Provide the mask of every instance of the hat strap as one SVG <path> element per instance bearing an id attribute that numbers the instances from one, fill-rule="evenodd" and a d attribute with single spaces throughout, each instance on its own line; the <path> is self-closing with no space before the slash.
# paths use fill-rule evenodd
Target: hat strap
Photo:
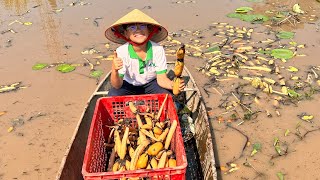
<path id="1" fill-rule="evenodd" d="M 144 42 L 140 43 L 133 42 L 133 41 L 127 38 L 121 33 L 116 29 L 114 32 L 114 35 L 118 37 L 119 38 L 121 38 L 133 45 L 135 46 L 139 46 L 144 44 L 148 42 L 152 37 L 155 34 L 159 32 L 159 28 L 155 26 L 154 25 L 151 33 L 150 33 L 148 37 Z"/>

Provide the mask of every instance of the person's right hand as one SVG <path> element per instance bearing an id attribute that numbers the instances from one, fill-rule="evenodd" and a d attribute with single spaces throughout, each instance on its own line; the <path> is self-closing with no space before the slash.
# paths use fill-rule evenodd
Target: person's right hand
<path id="1" fill-rule="evenodd" d="M 112 65 L 112 70 L 118 71 L 119 70 L 123 67 L 123 63 L 122 59 L 117 57 L 117 53 L 118 52 L 114 51 L 114 57 Z"/>

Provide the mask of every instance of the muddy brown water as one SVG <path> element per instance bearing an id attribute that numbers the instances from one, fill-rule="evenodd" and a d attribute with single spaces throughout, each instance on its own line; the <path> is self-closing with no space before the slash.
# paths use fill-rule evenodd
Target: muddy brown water
<path id="1" fill-rule="evenodd" d="M 88 77 L 90 70 L 89 66 L 79 67 L 73 72 L 66 74 L 59 73 L 52 68 L 34 72 L 31 68 L 35 63 L 50 63 L 63 62 L 80 64 L 85 62 L 84 57 L 95 63 L 92 55 L 82 55 L 80 52 L 88 48 L 94 48 L 100 51 L 102 55 L 109 55 L 117 45 L 111 44 L 111 49 L 106 49 L 104 45 L 109 42 L 104 38 L 103 33 L 107 26 L 129 11 L 135 8 L 141 9 L 156 19 L 172 32 L 182 29 L 194 30 L 207 28 L 211 22 L 226 22 L 238 26 L 254 26 L 235 19 L 230 19 L 224 16 L 240 6 L 250 5 L 259 11 L 264 11 L 282 2 L 277 1 L 256 4 L 238 0 L 214 2 L 209 0 L 194 1 L 196 3 L 174 3 L 175 1 L 146 0 L 138 1 L 85 1 L 79 2 L 72 6 L 68 6 L 73 1 L 39 0 L 22 1 L 16 0 L 2 0 L 0 4 L 0 32 L 10 29 L 17 33 L 7 32 L 0 35 L 0 85 L 22 82 L 27 88 L 7 93 L 0 93 L 0 112 L 7 111 L 7 113 L 0 116 L 0 179 L 54 179 L 62 158 L 78 121 L 89 97 L 96 87 L 96 80 Z M 240 169 L 228 175 L 220 171 L 220 179 L 277 179 L 276 172 L 282 172 L 286 179 L 319 179 L 320 155 L 318 155 L 320 131 L 311 132 L 301 141 L 294 134 L 296 125 L 300 120 L 296 116 L 301 112 L 306 112 L 315 116 L 313 124 L 305 122 L 300 123 L 302 133 L 319 127 L 319 95 L 315 95 L 312 101 L 304 101 L 295 106 L 288 106 L 282 107 L 280 117 L 269 118 L 262 112 L 257 119 L 245 122 L 241 126 L 237 126 L 238 122 L 233 122 L 232 126 L 237 128 L 248 136 L 251 144 L 258 142 L 262 144 L 262 150 L 251 158 L 252 145 L 245 148 L 243 157 L 234 161 Z M 245 138 L 238 132 L 217 121 L 212 118 L 216 145 L 217 159 L 217 166 L 227 167 L 226 163 L 231 162 L 241 154 Z M 320 43 L 320 36 L 315 24 L 302 24 L 295 28 L 283 27 L 295 31 L 296 35 L 294 40 L 300 44 L 307 44 L 308 48 L 302 50 L 308 57 L 296 58 L 288 63 L 300 68 L 318 64 Z M 194 69 L 205 63 L 203 59 L 189 57 L 186 61 L 186 65 L 192 73 L 200 88 L 212 116 L 222 112 L 218 107 L 220 95 L 210 88 L 210 97 L 202 89 L 203 85 L 208 82 L 208 78 Z M 276 154 L 273 145 L 273 137 L 278 137 L 280 141 L 288 143 L 288 154 L 274 159 L 270 161 L 271 156 Z M 301 5 L 303 9 L 316 9 L 315 14 L 319 13 L 319 3 L 311 1 L 304 1 Z M 110 69 L 110 61 L 102 61 L 95 69 L 103 70 L 105 75 Z M 7 130 L 18 120 L 25 123 L 16 124 L 13 131 L 8 134 Z M 30 26 L 13 23 L 16 19 L 21 22 L 33 22 Z M 231 89 L 236 82 L 230 82 L 231 86 L 223 85 L 221 89 Z M 286 128 L 293 132 L 284 138 Z M 267 102 L 261 105 L 261 109 L 269 108 Z M 246 159 L 254 168 L 244 166 Z M 299 1 L 286 1 L 292 4 Z M 266 28 L 259 25 L 253 25 L 259 28 Z M 44 116 L 36 117 L 39 112 Z M 171 56 L 168 60 L 174 60 Z"/>

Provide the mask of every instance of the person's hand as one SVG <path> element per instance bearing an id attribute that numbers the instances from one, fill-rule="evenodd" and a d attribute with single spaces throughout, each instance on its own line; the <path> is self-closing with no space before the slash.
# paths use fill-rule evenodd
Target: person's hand
<path id="1" fill-rule="evenodd" d="M 117 57 L 117 53 L 118 52 L 114 51 L 114 57 L 112 65 L 112 70 L 116 71 L 120 70 L 123 66 L 123 62 L 122 59 Z"/>
<path id="2" fill-rule="evenodd" d="M 179 90 L 182 91 L 184 90 L 185 86 L 184 80 L 182 77 L 180 80 Z"/>

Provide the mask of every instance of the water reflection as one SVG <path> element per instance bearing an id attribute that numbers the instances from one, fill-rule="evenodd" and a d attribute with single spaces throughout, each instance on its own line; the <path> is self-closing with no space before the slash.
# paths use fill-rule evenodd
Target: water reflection
<path id="1" fill-rule="evenodd" d="M 56 9 L 57 8 L 57 4 L 56 0 L 48 0 L 49 3 L 52 9 Z"/>
<path id="2" fill-rule="evenodd" d="M 58 5 L 56 0 L 48 0 L 47 3 L 43 2 L 45 0 L 37 0 L 37 3 L 42 5 L 39 8 L 39 13 L 41 20 L 41 29 L 43 29 L 47 43 L 47 49 L 49 54 L 53 61 L 62 61 L 63 59 L 63 50 L 62 52 L 63 44 L 62 39 L 63 34 L 61 33 L 61 29 L 59 28 L 60 20 L 58 17 L 54 16 L 54 15 L 53 11 L 57 9 Z"/>
<path id="3" fill-rule="evenodd" d="M 49 3 L 49 4 L 51 7 L 51 9 L 56 9 L 57 7 L 57 0 L 51 0 L 43 1 L 43 2 L 40 0 L 3 0 L 4 9 L 5 8 L 9 10 L 13 10 L 18 14 L 20 14 L 26 11 L 27 11 L 27 6 L 29 2 L 31 4 L 35 2 L 39 4 L 45 4 Z"/>
<path id="4" fill-rule="evenodd" d="M 27 6 L 28 2 L 31 2 L 28 0 L 3 0 L 4 7 L 7 9 L 14 10 L 17 14 L 21 14 L 21 13 L 26 11 L 27 10 Z"/>
<path id="5" fill-rule="evenodd" d="M 61 23 L 59 17 L 55 16 L 54 11 L 58 8 L 58 4 L 63 4 L 63 0 L 60 0 L 59 3 L 55 0 L 3 0 L 2 2 L 4 7 L 3 8 L 7 10 L 13 15 L 21 15 L 25 13 L 29 10 L 31 12 L 27 15 L 30 16 L 30 20 L 40 18 L 40 24 L 38 32 L 42 32 L 45 37 L 46 41 L 46 48 L 50 57 L 54 61 L 63 61 L 63 35 L 59 27 Z M 34 6 L 39 6 L 36 8 L 31 8 Z M 42 34 L 33 34 L 37 36 Z M 35 15 L 37 17 L 31 17 Z"/>

